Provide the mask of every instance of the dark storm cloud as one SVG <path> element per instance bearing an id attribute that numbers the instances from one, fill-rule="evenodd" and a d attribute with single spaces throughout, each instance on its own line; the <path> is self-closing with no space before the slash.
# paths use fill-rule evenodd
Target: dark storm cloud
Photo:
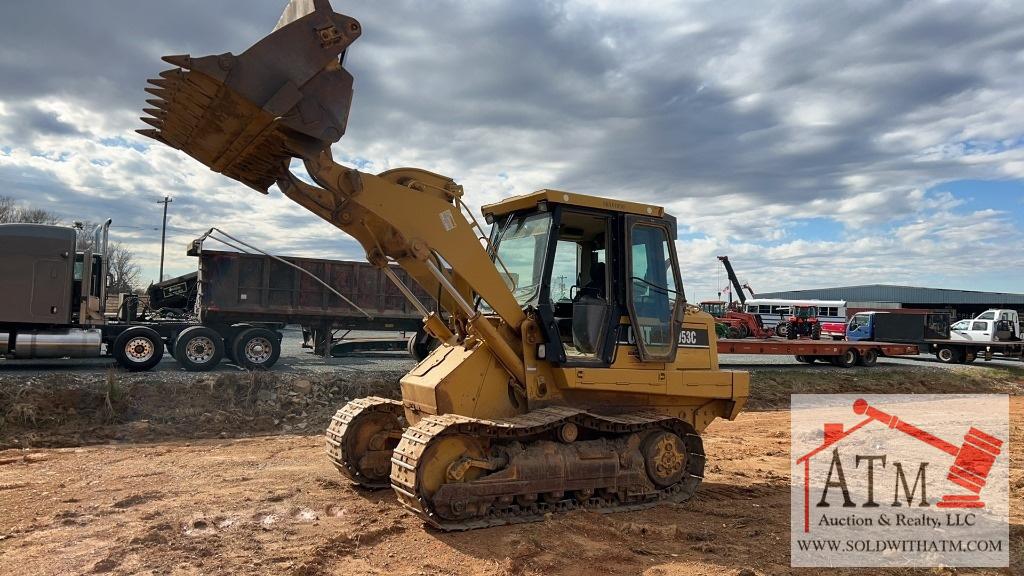
<path id="1" fill-rule="evenodd" d="M 922 189 L 952 179 L 1022 177 L 1024 169 L 998 159 L 969 158 L 956 150 L 966 140 L 979 149 L 1024 135 L 1023 92 L 1024 10 L 1012 3 L 836 2 L 767 3 L 444 0 L 333 0 L 335 9 L 361 20 L 364 34 L 349 50 L 346 66 L 355 76 L 356 92 L 347 134 L 335 154 L 379 171 L 409 162 L 465 182 L 471 203 L 545 186 L 675 205 L 683 227 L 722 238 L 761 243 L 773 229 L 785 229 L 784 216 L 800 209 L 803 217 L 837 217 L 848 223 L 916 217 Z M 149 148 L 132 134 L 145 99 L 145 81 L 167 66 L 158 59 L 163 54 L 241 52 L 273 28 L 284 0 L 157 1 L 101 0 L 52 0 L 0 4 L 0 147 L 48 157 L 72 151 L 111 168 L 0 164 L 0 176 L 16 196 L 48 198 L 58 210 L 97 220 L 113 210 L 126 226 L 152 227 L 159 197 L 172 194 L 174 227 L 192 230 L 230 222 L 271 245 L 358 255 L 354 244 L 273 193 L 269 199 L 211 173 L 190 159 Z M 46 102 L 63 104 L 62 114 Z"/>
<path id="2" fill-rule="evenodd" d="M 363 20 L 365 34 L 349 52 L 348 66 L 356 77 L 357 94 L 345 148 L 400 145 L 432 152 L 438 162 L 452 159 L 463 167 L 502 162 L 502 154 L 521 150 L 502 130 L 526 131 L 564 156 L 570 167 L 551 178 L 559 185 L 592 191 L 625 190 L 663 201 L 675 195 L 715 195 L 727 190 L 781 201 L 802 201 L 821 193 L 846 194 L 841 175 L 885 162 L 891 152 L 878 149 L 875 138 L 917 110 L 942 103 L 993 81 L 983 65 L 990 58 L 1024 49 L 1021 14 L 959 4 L 923 10 L 918 3 L 806 4 L 771 9 L 755 3 L 736 17 L 703 4 L 691 16 L 708 24 L 703 30 L 668 38 L 654 33 L 651 11 L 611 14 L 562 2 L 336 2 L 335 8 Z M 241 51 L 272 27 L 283 3 L 277 0 L 202 2 L 118 2 L 50 2 L 7 5 L 0 27 L 4 39 L 0 62 L 0 99 L 11 100 L 48 95 L 84 102 L 96 109 L 138 110 L 144 104 L 143 82 L 164 67 L 157 59 L 162 53 Z M 784 40 L 764 42 L 753 78 L 736 86 L 723 85 L 715 64 L 766 30 L 777 26 Z M 807 127 L 786 120 L 800 110 L 800 93 L 816 95 L 842 113 L 845 98 L 854 98 L 857 111 L 827 126 Z M 814 145 L 797 151 L 782 150 L 778 143 L 814 139 Z M 735 102 L 751 92 L 758 92 L 758 103 L 741 109 Z M 917 173 L 917 167 L 901 162 L 886 169 Z M 550 158 L 551 149 L 535 149 L 536 158 Z M 584 142 L 573 138 L 581 130 L 589 134 Z M 534 160 L 516 156 L 508 164 Z"/>

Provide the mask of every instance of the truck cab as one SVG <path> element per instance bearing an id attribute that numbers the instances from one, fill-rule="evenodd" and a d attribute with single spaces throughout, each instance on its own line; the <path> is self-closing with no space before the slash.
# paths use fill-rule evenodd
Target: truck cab
<path id="1" fill-rule="evenodd" d="M 873 339 L 873 320 L 876 312 L 861 312 L 854 315 L 849 321 L 846 328 L 846 339 L 849 341 L 865 341 Z"/>

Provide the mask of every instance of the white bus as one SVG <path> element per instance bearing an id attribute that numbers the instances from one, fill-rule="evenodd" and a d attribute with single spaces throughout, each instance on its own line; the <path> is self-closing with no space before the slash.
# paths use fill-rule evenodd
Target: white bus
<path id="1" fill-rule="evenodd" d="M 747 299 L 744 308 L 746 312 L 759 316 L 766 327 L 773 328 L 782 320 L 782 314 L 794 305 L 813 306 L 818 307 L 818 317 L 820 322 L 846 322 L 847 307 L 847 301 L 815 300 L 763 299 Z"/>

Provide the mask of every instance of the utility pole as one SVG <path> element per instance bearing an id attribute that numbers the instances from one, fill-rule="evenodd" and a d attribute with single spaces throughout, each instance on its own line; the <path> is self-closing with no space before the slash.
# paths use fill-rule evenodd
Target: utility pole
<path id="1" fill-rule="evenodd" d="M 164 257 L 165 253 L 166 231 L 167 216 L 168 204 L 173 201 L 169 196 L 165 196 L 163 200 L 156 202 L 159 204 L 163 204 L 163 222 L 161 244 L 161 250 L 160 265 L 159 278 L 158 282 L 162 282 L 164 278 Z"/>

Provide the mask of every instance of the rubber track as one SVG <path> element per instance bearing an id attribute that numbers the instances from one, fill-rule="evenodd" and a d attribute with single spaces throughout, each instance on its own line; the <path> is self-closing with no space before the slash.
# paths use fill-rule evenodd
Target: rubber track
<path id="1" fill-rule="evenodd" d="M 350 401 L 337 411 L 326 431 L 325 440 L 327 456 L 338 470 L 353 482 L 363 487 L 379 489 L 390 487 L 390 482 L 372 482 L 362 475 L 356 467 L 350 462 L 345 453 L 343 438 L 349 426 L 354 421 L 362 415 L 369 412 L 385 412 L 392 413 L 401 418 L 404 413 L 404 409 L 401 401 L 377 397 L 366 397 Z"/>
<path id="2" fill-rule="evenodd" d="M 432 525 L 443 530 L 464 530 L 543 520 L 546 514 L 582 509 L 605 513 L 645 509 L 662 502 L 684 502 L 690 499 L 703 479 L 705 457 L 700 438 L 689 425 L 678 419 L 651 412 L 642 412 L 613 416 L 599 416 L 575 409 L 562 407 L 549 407 L 512 418 L 497 420 L 480 420 L 452 414 L 424 418 L 416 425 L 407 429 L 392 456 L 391 482 L 400 503 Z M 597 496 L 582 502 L 569 498 L 553 503 L 538 502 L 525 507 L 514 504 L 505 509 L 493 511 L 487 516 L 461 521 L 444 520 L 433 513 L 430 506 L 419 493 L 416 472 L 418 461 L 432 440 L 444 435 L 463 434 L 505 441 L 516 439 L 527 440 L 553 432 L 565 422 L 572 422 L 580 427 L 616 435 L 628 434 L 656 428 L 668 428 L 679 434 L 686 444 L 689 456 L 687 467 L 691 475 L 681 482 L 651 496 L 637 496 L 635 501 L 622 502 Z"/>

